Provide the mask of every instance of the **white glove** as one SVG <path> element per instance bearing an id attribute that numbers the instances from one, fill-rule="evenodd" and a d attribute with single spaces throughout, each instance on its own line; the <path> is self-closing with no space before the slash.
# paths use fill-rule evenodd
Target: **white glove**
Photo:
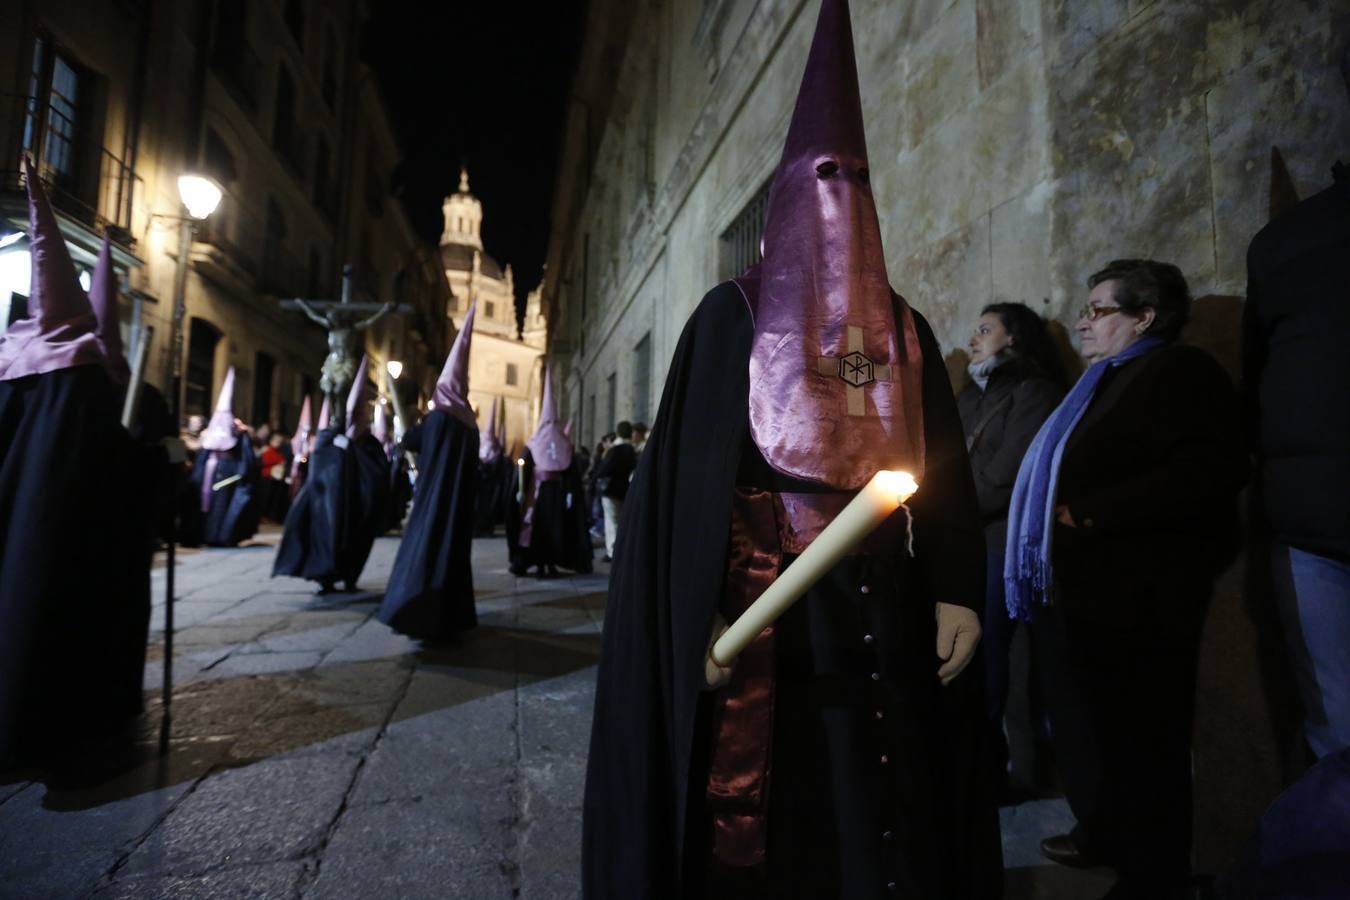
<path id="1" fill-rule="evenodd" d="M 978 617 L 974 611 L 962 606 L 938 602 L 936 606 L 937 636 L 936 654 L 944 661 L 937 673 L 944 687 L 960 674 L 973 658 L 981 633 Z"/>
<path id="2" fill-rule="evenodd" d="M 728 666 L 722 667 L 712 660 L 712 649 L 717 640 L 728 630 L 728 624 L 720 613 L 715 613 L 712 629 L 705 656 L 705 690 L 715 690 L 723 686 L 729 681 L 734 668 L 735 662 Z"/>

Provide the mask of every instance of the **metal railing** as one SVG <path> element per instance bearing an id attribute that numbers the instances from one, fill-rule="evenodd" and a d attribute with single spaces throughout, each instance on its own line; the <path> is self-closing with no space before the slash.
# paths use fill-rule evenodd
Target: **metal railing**
<path id="1" fill-rule="evenodd" d="M 44 98 L 0 92 L 0 146 L 3 150 L 3 173 L 0 177 L 0 192 L 7 194 L 24 193 L 19 174 L 22 155 L 25 151 L 31 155 L 54 208 L 96 231 L 107 230 L 119 244 L 130 247 L 135 243 L 131 233 L 131 215 L 138 192 L 144 192 L 144 183 L 132 167 L 82 131 L 78 124 L 51 107 Z"/>

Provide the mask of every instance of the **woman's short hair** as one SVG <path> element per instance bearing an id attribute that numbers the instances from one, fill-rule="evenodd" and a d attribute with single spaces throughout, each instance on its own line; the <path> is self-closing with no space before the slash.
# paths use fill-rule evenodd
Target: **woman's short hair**
<path id="1" fill-rule="evenodd" d="M 1189 319 L 1192 300 L 1187 282 L 1180 269 L 1173 264 L 1144 259 L 1124 259 L 1110 261 L 1105 267 L 1089 277 L 1087 286 L 1091 289 L 1106 281 L 1116 281 L 1112 296 L 1123 311 L 1137 317 L 1147 308 L 1155 309 L 1155 319 L 1145 333 L 1169 341 L 1177 339 Z"/>
<path id="2" fill-rule="evenodd" d="M 984 307 L 980 315 L 992 314 L 998 316 L 1012 340 L 1011 351 L 1017 356 L 1035 363 L 1046 377 L 1062 386 L 1067 384 L 1067 378 L 1061 358 L 1053 342 L 1045 321 L 1033 310 L 1025 304 L 1016 302 L 997 302 Z"/>

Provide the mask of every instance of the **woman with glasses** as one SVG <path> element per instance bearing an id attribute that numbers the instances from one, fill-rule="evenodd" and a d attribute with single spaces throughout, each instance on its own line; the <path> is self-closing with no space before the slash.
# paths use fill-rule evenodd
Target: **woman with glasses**
<path id="1" fill-rule="evenodd" d="M 1004 735 L 1004 715 L 1010 691 L 1010 650 L 1017 623 L 1007 615 L 1004 597 L 1003 570 L 1009 500 L 1021 461 L 1033 437 L 1065 393 L 1063 368 L 1044 321 L 1035 311 L 1022 303 L 994 303 L 983 309 L 968 343 L 970 380 L 957 399 L 985 532 L 988 565 L 981 652 L 985 663 L 986 707 L 993 746 L 998 748 L 996 777 L 1000 784 L 1021 794 L 1038 788 L 1035 771 L 1010 771 L 1008 743 Z M 1030 730 L 1009 722 L 1009 736 Z M 1027 694 L 1027 684 L 1013 687 L 1013 696 Z"/>
<path id="2" fill-rule="evenodd" d="M 1166 898 L 1188 896 L 1192 815 L 1190 753 L 1197 660 L 1202 622 L 1215 579 L 1236 548 L 1236 496 L 1247 474 L 1235 395 L 1228 376 L 1207 353 L 1177 342 L 1192 305 L 1188 287 L 1178 267 L 1150 260 L 1116 260 L 1089 278 L 1090 294 L 1075 329 L 1089 367 L 1032 441 L 1019 471 L 1010 503 L 1005 581 L 1009 614 L 1036 623 L 1057 764 L 1077 824 L 1071 833 L 1044 839 L 1041 850 L 1053 861 L 1076 866 L 1113 865 L 1120 876 L 1107 898 Z"/>

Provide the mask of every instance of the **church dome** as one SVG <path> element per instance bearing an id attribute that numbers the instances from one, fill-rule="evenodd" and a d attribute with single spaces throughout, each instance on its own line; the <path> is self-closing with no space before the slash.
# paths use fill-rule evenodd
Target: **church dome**
<path id="1" fill-rule="evenodd" d="M 482 275 L 489 278 L 500 280 L 504 278 L 504 271 L 498 262 L 490 255 L 471 245 L 458 243 L 443 243 L 440 248 L 442 264 L 446 270 L 468 272 L 473 271 L 473 259 L 476 252 L 480 257 L 480 270 Z"/>

